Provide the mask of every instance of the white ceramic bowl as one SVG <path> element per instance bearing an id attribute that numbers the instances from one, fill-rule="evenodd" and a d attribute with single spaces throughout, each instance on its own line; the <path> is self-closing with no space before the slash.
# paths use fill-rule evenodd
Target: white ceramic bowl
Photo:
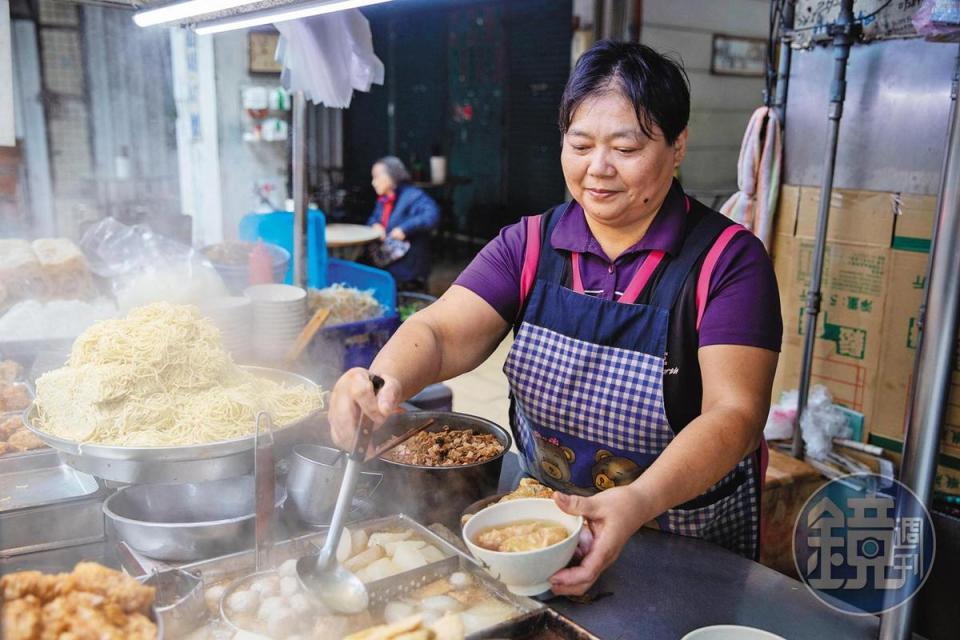
<path id="1" fill-rule="evenodd" d="M 263 284 L 251 286 L 244 290 L 244 295 L 253 300 L 255 304 L 259 302 L 294 302 L 306 299 L 306 292 L 304 289 L 290 285 L 280 284 Z"/>
<path id="2" fill-rule="evenodd" d="M 551 499 L 530 498 L 502 502 L 486 508 L 471 517 L 463 528 L 463 538 L 472 555 L 485 565 L 488 572 L 506 585 L 511 592 L 526 596 L 537 595 L 550 590 L 549 578 L 569 563 L 576 549 L 583 522 L 583 517 L 566 514 Z M 545 520 L 558 523 L 566 527 L 571 534 L 562 541 L 549 547 L 525 552 L 501 552 L 488 550 L 476 545 L 473 540 L 480 531 L 491 527 L 509 524 L 526 520 Z"/>
<path id="3" fill-rule="evenodd" d="M 684 636 L 681 640 L 784 640 L 784 638 L 778 635 L 752 627 L 736 625 L 714 625 L 697 629 Z"/>

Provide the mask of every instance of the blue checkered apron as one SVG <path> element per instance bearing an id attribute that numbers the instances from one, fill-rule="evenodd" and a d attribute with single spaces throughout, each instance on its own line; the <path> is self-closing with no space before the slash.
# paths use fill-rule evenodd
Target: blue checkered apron
<path id="1" fill-rule="evenodd" d="M 719 233 L 716 222 L 699 223 L 686 238 L 680 254 L 668 260 L 647 304 L 625 304 L 580 294 L 566 288 L 571 260 L 567 253 L 553 250 L 548 239 L 561 214 L 560 208 L 546 217 L 537 275 L 515 330 L 515 339 L 504 367 L 511 389 L 511 422 L 526 472 L 558 490 L 583 496 L 634 481 L 676 437 L 665 412 L 663 381 L 669 314 L 688 275 Z M 759 543 L 759 489 L 757 456 L 748 456 L 706 493 L 657 517 L 656 525 L 664 531 L 708 539 L 747 557 L 756 557 Z"/>

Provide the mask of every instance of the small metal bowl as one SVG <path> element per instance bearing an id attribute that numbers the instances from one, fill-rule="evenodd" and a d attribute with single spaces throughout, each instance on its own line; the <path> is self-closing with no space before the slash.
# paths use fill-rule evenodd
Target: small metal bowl
<path id="1" fill-rule="evenodd" d="M 198 560 L 236 552 L 253 546 L 255 514 L 253 476 L 241 477 L 202 483 L 139 485 L 122 488 L 104 502 L 103 511 L 108 525 L 118 538 L 140 553 L 153 559 L 178 562 Z M 286 498 L 285 487 L 277 485 L 275 505 L 278 510 Z"/>

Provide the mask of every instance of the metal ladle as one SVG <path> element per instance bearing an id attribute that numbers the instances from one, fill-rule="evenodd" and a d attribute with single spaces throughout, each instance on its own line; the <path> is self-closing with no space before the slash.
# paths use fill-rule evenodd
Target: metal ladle
<path id="1" fill-rule="evenodd" d="M 349 454 L 330 525 L 324 544 L 319 553 L 301 557 L 297 563 L 297 574 L 302 587 L 321 601 L 326 607 L 335 612 L 347 614 L 358 613 L 368 608 L 369 598 L 366 588 L 357 576 L 340 565 L 336 557 L 346 518 L 352 507 L 352 501 L 360 471 L 360 467 L 364 461 L 372 438 L 373 423 L 362 413 L 352 449 Z M 371 374 L 370 379 L 375 396 L 384 385 L 383 379 Z"/>

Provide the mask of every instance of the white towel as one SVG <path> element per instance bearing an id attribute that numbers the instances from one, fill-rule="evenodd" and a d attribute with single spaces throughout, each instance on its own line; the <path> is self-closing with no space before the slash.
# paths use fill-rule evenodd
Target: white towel
<path id="1" fill-rule="evenodd" d="M 738 191 L 723 204 L 720 211 L 753 232 L 769 251 L 773 233 L 773 220 L 776 210 L 779 193 L 782 152 L 782 141 L 779 119 L 773 108 L 761 107 L 753 113 L 746 130 L 741 147 L 738 165 Z"/>
<path id="2" fill-rule="evenodd" d="M 369 91 L 372 84 L 384 84 L 384 66 L 374 53 L 371 33 L 368 21 L 358 10 L 353 9 L 274 24 L 281 34 L 276 57 L 284 66 L 281 76 L 284 87 L 290 91 L 303 91 L 307 99 L 315 103 L 337 108 L 349 108 L 354 90 Z"/>

